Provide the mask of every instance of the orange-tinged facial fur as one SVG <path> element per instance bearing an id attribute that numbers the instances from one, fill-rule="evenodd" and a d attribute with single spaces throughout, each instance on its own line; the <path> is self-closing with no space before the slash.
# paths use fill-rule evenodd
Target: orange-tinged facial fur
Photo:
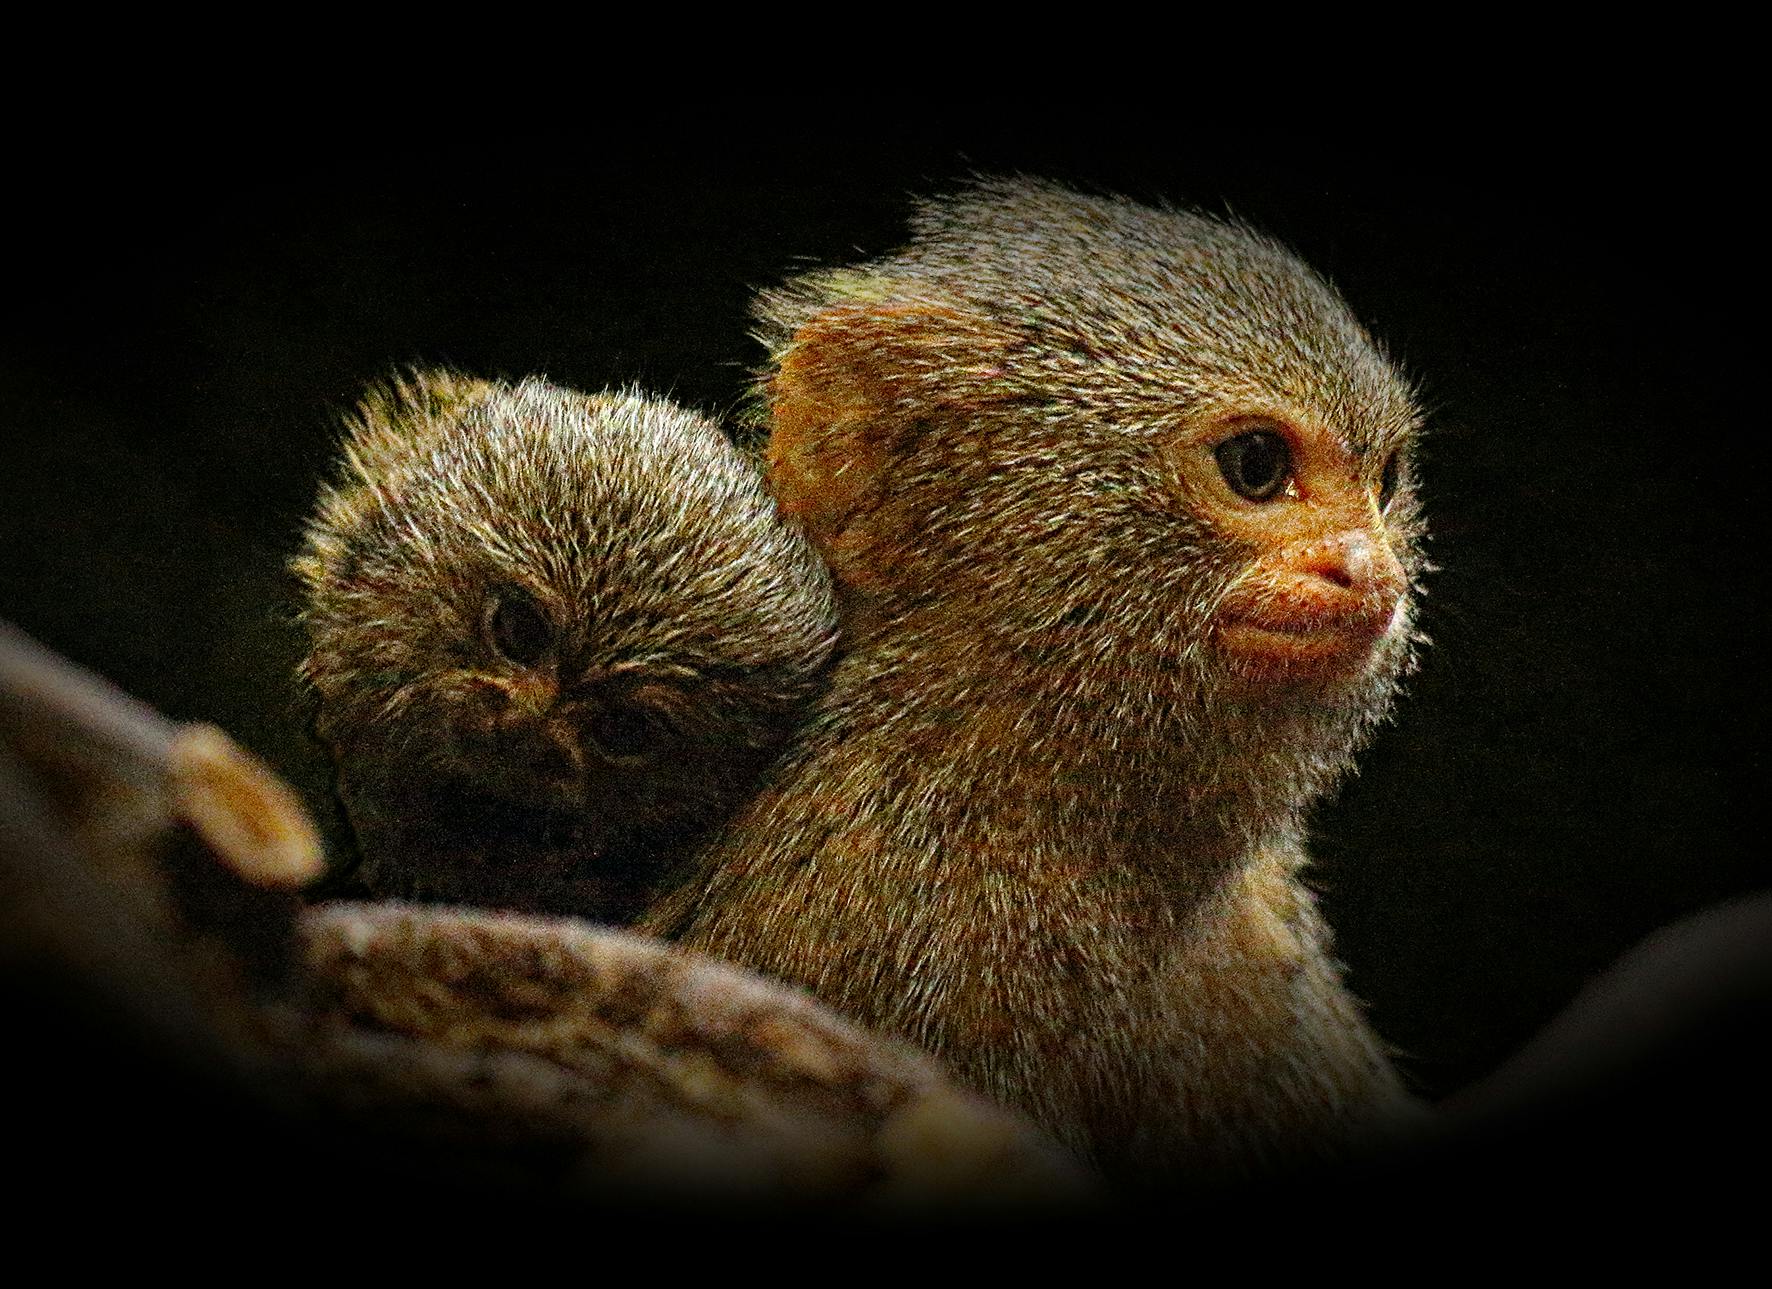
<path id="1" fill-rule="evenodd" d="M 1276 417 L 1235 416 L 1202 432 L 1178 435 L 1169 452 L 1200 515 L 1228 540 L 1247 548 L 1249 564 L 1225 590 L 1216 610 L 1209 639 L 1229 670 L 1256 685 L 1335 680 L 1384 665 L 1386 642 L 1404 631 L 1408 578 L 1385 515 L 1394 498 L 1395 458 L 1388 458 L 1375 477 L 1333 431 L 1320 424 L 1298 424 Z"/>

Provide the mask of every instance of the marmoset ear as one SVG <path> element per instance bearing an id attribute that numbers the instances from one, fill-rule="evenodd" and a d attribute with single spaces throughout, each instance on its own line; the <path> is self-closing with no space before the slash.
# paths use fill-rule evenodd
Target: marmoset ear
<path id="1" fill-rule="evenodd" d="M 771 484 L 783 513 L 799 519 L 843 586 L 863 590 L 880 585 L 893 564 L 878 545 L 889 537 L 869 521 L 889 501 L 925 435 L 965 430 L 966 417 L 1010 396 L 1003 365 L 1011 338 L 989 321 L 948 304 L 910 301 L 838 305 L 815 315 L 798 328 L 777 359 L 776 372 L 766 386 L 772 423 L 766 460 Z"/>

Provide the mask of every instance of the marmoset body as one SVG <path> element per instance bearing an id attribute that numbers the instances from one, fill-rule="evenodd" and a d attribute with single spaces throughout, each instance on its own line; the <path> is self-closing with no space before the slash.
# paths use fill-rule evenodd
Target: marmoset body
<path id="1" fill-rule="evenodd" d="M 907 250 L 861 267 L 812 274 L 762 298 L 771 481 L 784 510 L 804 522 L 838 582 L 845 646 L 830 687 L 777 776 L 706 852 L 695 876 L 642 922 L 686 945 L 801 984 L 846 1013 L 928 1047 L 975 1087 L 1030 1114 L 1114 1177 L 1136 1184 L 1242 1174 L 1330 1155 L 1415 1107 L 1343 982 L 1313 896 L 1302 882 L 1307 812 L 1348 771 L 1415 659 L 1414 593 L 1425 566 L 1411 454 L 1421 419 L 1409 385 L 1331 287 L 1285 249 L 1241 226 L 1028 181 L 990 181 L 921 209 Z"/>

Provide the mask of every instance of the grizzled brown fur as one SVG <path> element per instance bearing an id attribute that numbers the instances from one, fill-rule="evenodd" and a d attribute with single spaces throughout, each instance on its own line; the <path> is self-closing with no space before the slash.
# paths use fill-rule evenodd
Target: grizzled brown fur
<path id="1" fill-rule="evenodd" d="M 638 394 L 581 395 L 532 378 L 514 386 L 432 372 L 371 391 L 348 426 L 341 478 L 324 492 L 294 567 L 305 586 L 310 649 L 301 670 L 319 697 L 317 729 L 336 759 L 340 791 L 360 843 L 363 881 L 377 894 L 624 920 L 752 790 L 823 681 L 836 620 L 825 568 L 797 530 L 782 522 L 755 469 L 705 418 Z"/>
<path id="2" fill-rule="evenodd" d="M 842 601 L 845 650 L 827 694 L 780 773 L 707 854 L 698 874 L 643 923 L 693 947 L 802 984 L 844 1012 L 929 1047 L 975 1087 L 1024 1110 L 1118 1178 L 1139 1182 L 1244 1173 L 1331 1152 L 1414 1106 L 1339 978 L 1326 929 L 1303 883 L 1305 811 L 1352 768 L 1352 756 L 1387 712 L 1418 641 L 1408 596 L 1424 567 L 1408 451 L 1420 419 L 1409 388 L 1332 289 L 1284 249 L 1239 226 L 1024 181 L 993 181 L 921 209 L 908 250 L 856 269 L 816 273 L 762 298 L 773 486 L 830 562 Z M 1377 527 L 1400 599 L 1368 656 L 1348 674 L 1264 678 L 1216 646 L 1224 608 L 1255 573 L 1261 546 L 1226 528 L 1176 458 L 1176 442 L 1245 416 L 1308 426 L 1360 490 L 1395 487 Z"/>

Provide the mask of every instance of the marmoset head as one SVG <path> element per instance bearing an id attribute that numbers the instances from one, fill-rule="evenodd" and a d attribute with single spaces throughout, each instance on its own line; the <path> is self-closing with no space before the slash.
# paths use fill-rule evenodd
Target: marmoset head
<path id="1" fill-rule="evenodd" d="M 1248 229 L 1187 212 L 1080 195 L 1047 182 L 990 181 L 921 208 L 908 249 L 861 267 L 811 274 L 764 298 L 759 309 L 774 363 L 763 390 L 772 414 L 771 474 L 785 510 L 803 517 L 843 589 L 847 630 L 954 648 L 1052 695 L 1064 738 L 1083 727 L 1147 733 L 1151 758 L 1180 756 L 1240 802 L 1272 802 L 1280 815 L 1325 787 L 1383 712 L 1418 643 L 1411 595 L 1424 568 L 1412 449 L 1421 419 L 1409 386 L 1334 290 L 1291 253 Z"/>
<path id="2" fill-rule="evenodd" d="M 827 572 L 803 538 L 781 520 L 756 471 L 708 420 L 664 402 L 630 394 L 580 395 L 531 378 L 515 386 L 428 373 L 372 390 L 348 425 L 341 478 L 325 490 L 294 568 L 305 586 L 310 649 L 301 670 L 320 698 L 316 728 L 339 762 L 341 792 L 363 848 L 365 878 L 377 892 L 527 909 L 608 914 L 746 797 L 817 691 L 836 636 Z"/>

